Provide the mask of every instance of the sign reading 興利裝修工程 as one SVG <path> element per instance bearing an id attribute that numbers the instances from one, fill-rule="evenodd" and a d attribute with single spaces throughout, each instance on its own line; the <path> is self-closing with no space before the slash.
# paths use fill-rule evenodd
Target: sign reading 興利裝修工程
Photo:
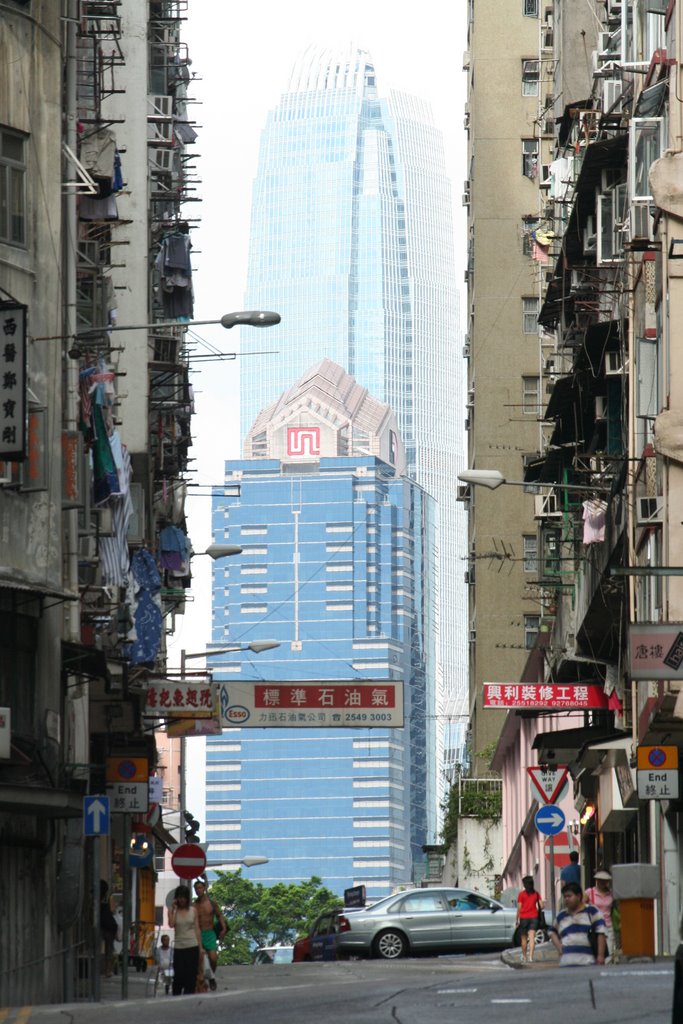
<path id="1" fill-rule="evenodd" d="M 289 680 L 257 683 L 219 682 L 220 719 L 222 726 L 304 728 L 332 727 L 385 728 L 403 727 L 403 681 L 327 680 L 314 682 Z"/>
<path id="2" fill-rule="evenodd" d="M 539 708 L 602 709 L 608 707 L 608 698 L 601 683 L 569 683 L 565 684 L 551 683 L 534 684 L 522 683 L 488 683 L 484 682 L 484 708 Z"/>
<path id="3" fill-rule="evenodd" d="M 628 629 L 630 672 L 631 678 L 647 680 L 662 679 L 683 679 L 683 623 L 672 622 L 666 623 L 646 623 L 640 622 L 631 624 Z"/>

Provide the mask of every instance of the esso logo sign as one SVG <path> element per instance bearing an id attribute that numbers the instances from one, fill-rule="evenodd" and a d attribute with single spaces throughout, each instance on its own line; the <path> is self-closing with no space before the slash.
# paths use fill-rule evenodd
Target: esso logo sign
<path id="1" fill-rule="evenodd" d="M 238 724 L 247 720 L 250 716 L 249 710 L 243 706 L 230 706 L 225 713 L 225 717 L 228 722 L 232 724 Z"/>

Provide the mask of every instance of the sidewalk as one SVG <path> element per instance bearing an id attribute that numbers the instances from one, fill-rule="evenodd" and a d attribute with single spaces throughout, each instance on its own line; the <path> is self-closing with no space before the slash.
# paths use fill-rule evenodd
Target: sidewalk
<path id="1" fill-rule="evenodd" d="M 512 968 L 529 970 L 559 966 L 559 956 L 552 943 L 549 941 L 536 945 L 533 963 L 521 962 L 521 948 L 513 948 L 503 951 L 501 958 L 504 963 Z M 619 954 L 615 960 L 609 959 L 606 966 L 631 965 L 641 963 L 672 962 L 673 956 L 639 957 Z"/>

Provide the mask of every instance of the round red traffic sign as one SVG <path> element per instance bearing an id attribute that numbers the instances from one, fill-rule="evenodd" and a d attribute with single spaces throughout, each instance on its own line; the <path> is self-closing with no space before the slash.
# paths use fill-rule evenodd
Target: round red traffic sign
<path id="1" fill-rule="evenodd" d="M 199 877 L 204 871 L 206 867 L 206 855 L 200 844 L 186 843 L 177 847 L 172 853 L 171 862 L 173 870 L 178 877 L 188 880 Z"/>

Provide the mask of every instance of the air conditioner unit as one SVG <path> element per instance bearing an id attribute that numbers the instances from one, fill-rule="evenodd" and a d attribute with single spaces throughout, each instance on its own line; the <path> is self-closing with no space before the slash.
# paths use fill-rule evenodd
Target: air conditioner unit
<path id="1" fill-rule="evenodd" d="M 602 102 L 604 114 L 621 108 L 621 99 L 623 92 L 623 82 L 619 79 L 605 79 L 603 83 Z"/>
<path id="2" fill-rule="evenodd" d="M 471 347 L 469 334 L 465 334 L 464 343 L 462 352 L 463 358 L 470 358 L 471 352 Z"/>
<path id="3" fill-rule="evenodd" d="M 151 172 L 162 172 L 166 173 L 171 171 L 173 167 L 173 162 L 174 152 L 172 148 L 164 148 L 160 146 L 150 146 L 148 160 Z"/>
<path id="4" fill-rule="evenodd" d="M 663 497 L 660 495 L 656 496 L 642 496 L 637 498 L 637 525 L 643 527 L 660 523 L 663 521 Z"/>
<path id="5" fill-rule="evenodd" d="M 536 495 L 534 498 L 534 519 L 540 520 L 545 519 L 558 519 L 562 518 L 562 510 L 558 500 L 558 496 L 553 490 L 546 494 Z"/>
<path id="6" fill-rule="evenodd" d="M 595 420 L 603 420 L 606 418 L 607 410 L 607 400 L 606 396 L 595 396 Z"/>
<path id="7" fill-rule="evenodd" d="M 147 114 L 148 120 L 159 120 L 157 119 L 171 120 L 173 116 L 173 96 L 163 94 L 159 95 L 148 95 L 148 112 Z"/>
<path id="8" fill-rule="evenodd" d="M 476 635 L 476 630 L 477 629 L 473 628 L 469 630 L 469 642 L 471 643 L 475 643 L 477 634 Z"/>
<path id="9" fill-rule="evenodd" d="M 624 374 L 624 369 L 621 351 L 609 351 L 605 353 L 605 374 L 611 376 Z"/>
<path id="10" fill-rule="evenodd" d="M 633 203 L 630 208 L 630 235 L 631 241 L 638 240 L 645 240 L 649 241 L 653 240 L 653 219 L 649 204 L 637 203 Z"/>

